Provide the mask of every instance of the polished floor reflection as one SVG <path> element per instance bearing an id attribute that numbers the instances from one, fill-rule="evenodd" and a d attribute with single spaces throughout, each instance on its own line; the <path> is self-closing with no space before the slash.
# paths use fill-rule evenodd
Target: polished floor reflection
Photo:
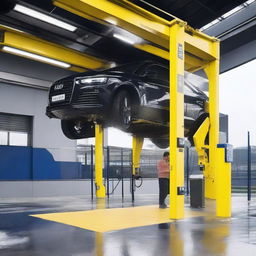
<path id="1" fill-rule="evenodd" d="M 213 214 L 214 202 L 210 200 L 206 202 L 206 207 L 202 212 L 197 210 L 198 216 L 170 223 L 162 223 L 140 227 L 136 227 L 104 232 L 96 232 L 77 227 L 33 217 L 29 215 L 66 212 L 85 211 L 96 209 L 116 208 L 151 205 L 157 203 L 157 196 L 141 196 L 136 196 L 136 201 L 133 205 L 129 196 L 123 200 L 119 197 L 113 197 L 108 200 L 102 200 L 98 203 L 85 197 L 70 197 L 50 199 L 31 199 L 1 200 L 0 207 L 0 256 L 10 255 L 21 256 L 58 255 L 87 256 L 163 256 L 167 255 L 180 256 L 211 256 L 215 255 L 232 256 L 240 255 L 245 256 L 256 255 L 256 198 L 252 200 L 252 203 L 248 204 L 245 196 L 233 196 L 233 215 L 231 219 L 216 219 Z M 190 211 L 188 203 L 185 208 Z M 147 211 L 151 208 L 146 207 Z"/>

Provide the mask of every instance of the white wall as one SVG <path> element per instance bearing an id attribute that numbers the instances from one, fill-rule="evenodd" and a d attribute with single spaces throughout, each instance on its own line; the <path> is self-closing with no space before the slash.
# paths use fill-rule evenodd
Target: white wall
<path id="1" fill-rule="evenodd" d="M 73 141 L 66 138 L 61 131 L 60 120 L 54 119 L 49 119 L 45 114 L 46 108 L 48 101 L 48 92 L 44 90 L 36 89 L 31 88 L 0 83 L 0 112 L 6 113 L 28 115 L 33 117 L 33 147 L 40 148 L 45 148 L 49 149 L 54 155 L 56 161 L 60 160 L 65 161 L 76 161 L 76 156 L 75 151 L 76 145 L 76 141 Z"/>

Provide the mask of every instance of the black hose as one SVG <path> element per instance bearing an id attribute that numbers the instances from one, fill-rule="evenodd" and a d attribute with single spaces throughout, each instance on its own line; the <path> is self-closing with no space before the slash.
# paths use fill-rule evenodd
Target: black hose
<path id="1" fill-rule="evenodd" d="M 141 176 L 137 176 L 136 178 L 136 175 L 134 181 L 134 185 L 136 188 L 140 188 L 142 186 L 143 182 L 143 178 Z M 137 183 L 136 185 L 136 183 L 136 179 L 137 181 L 140 180 L 139 186 Z"/>

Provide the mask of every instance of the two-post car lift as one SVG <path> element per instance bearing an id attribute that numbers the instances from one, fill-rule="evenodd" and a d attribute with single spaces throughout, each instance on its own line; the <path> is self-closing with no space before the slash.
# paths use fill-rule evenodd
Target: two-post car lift
<path id="1" fill-rule="evenodd" d="M 188 26 L 186 22 L 176 18 L 169 21 L 149 12 L 126 0 L 96 0 L 53 0 L 54 5 L 85 18 L 109 26 L 116 26 L 143 39 L 143 43 L 133 44 L 134 47 L 158 56 L 169 61 L 170 65 L 170 154 L 170 219 L 180 219 L 184 217 L 184 71 L 194 72 L 200 70 L 204 70 L 209 80 L 209 100 L 206 110 L 209 114 L 194 136 L 195 145 L 199 155 L 199 163 L 203 170 L 205 181 L 205 196 L 212 199 L 216 199 L 216 216 L 221 217 L 230 217 L 231 213 L 231 165 L 225 159 L 226 149 L 218 146 L 219 140 L 219 85 L 218 81 L 219 69 L 219 42 L 216 38 L 210 37 Z M 5 45 L 11 45 L 17 48 L 21 46 L 26 50 L 38 53 L 45 56 L 60 60 L 68 56 L 68 60 L 72 62 L 71 70 L 81 71 L 87 68 L 94 69 L 106 66 L 105 62 L 82 53 L 38 39 L 38 38 L 2 27 L 4 35 L 0 44 Z M 96 181 L 97 197 L 105 197 L 105 188 L 102 180 L 103 146 L 102 125 L 96 124 L 96 143 L 95 148 L 96 160 L 95 175 Z M 143 138 L 133 136 L 133 175 L 139 166 L 140 153 L 143 145 Z M 205 138 L 209 131 L 209 143 L 205 144 Z M 17 39 L 13 34 L 20 36 Z M 38 45 L 35 41 L 41 42 Z"/>

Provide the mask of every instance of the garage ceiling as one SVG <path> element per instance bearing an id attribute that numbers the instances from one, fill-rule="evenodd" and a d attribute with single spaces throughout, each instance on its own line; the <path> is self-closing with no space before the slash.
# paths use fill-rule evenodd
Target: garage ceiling
<path id="1" fill-rule="evenodd" d="M 219 17 L 230 10 L 246 1 L 242 0 L 177 0 L 145 0 L 147 1 L 141 0 L 129 0 L 135 3 L 142 7 L 151 11 L 163 17 L 164 18 L 168 18 L 168 16 L 144 3 L 147 2 L 183 20 L 188 22 L 188 24 L 195 28 L 200 28 L 206 24 Z"/>
<path id="2" fill-rule="evenodd" d="M 141 59 L 156 59 L 157 57 L 137 49 L 130 45 L 122 42 L 113 37 L 113 26 L 107 26 L 90 21 L 75 15 L 53 5 L 51 0 L 25 0 L 18 3 L 32 8 L 44 13 L 68 22 L 79 28 L 74 32 L 70 32 L 12 10 L 11 12 L 0 14 L 0 24 L 6 25 L 32 34 L 46 40 L 63 45 L 76 50 L 119 64 Z M 192 26 L 196 28 L 201 27 L 242 3 L 246 1 L 242 0 L 181 0 L 177 1 L 171 0 L 147 0 L 147 2 L 186 21 Z M 53 67 L 51 73 L 45 64 L 37 63 L 37 67 L 41 72 L 35 71 L 35 68 L 23 70 L 22 74 L 32 77 L 36 77 L 40 79 L 45 79 L 53 81 L 59 78 L 74 72 Z M 170 16 L 157 9 L 150 6 L 143 1 L 139 0 L 130 0 L 134 3 L 169 20 L 171 19 Z M 17 65 L 12 68 L 13 73 L 21 74 L 20 67 Z M 8 57 L 5 53 L 5 64 L 1 61 L 0 66 L 0 71 L 5 71 L 4 68 Z M 26 65 L 33 65 L 34 61 L 26 60 Z M 13 55 L 9 60 L 13 62 Z M 20 62 L 20 57 L 14 57 L 18 59 Z"/>

